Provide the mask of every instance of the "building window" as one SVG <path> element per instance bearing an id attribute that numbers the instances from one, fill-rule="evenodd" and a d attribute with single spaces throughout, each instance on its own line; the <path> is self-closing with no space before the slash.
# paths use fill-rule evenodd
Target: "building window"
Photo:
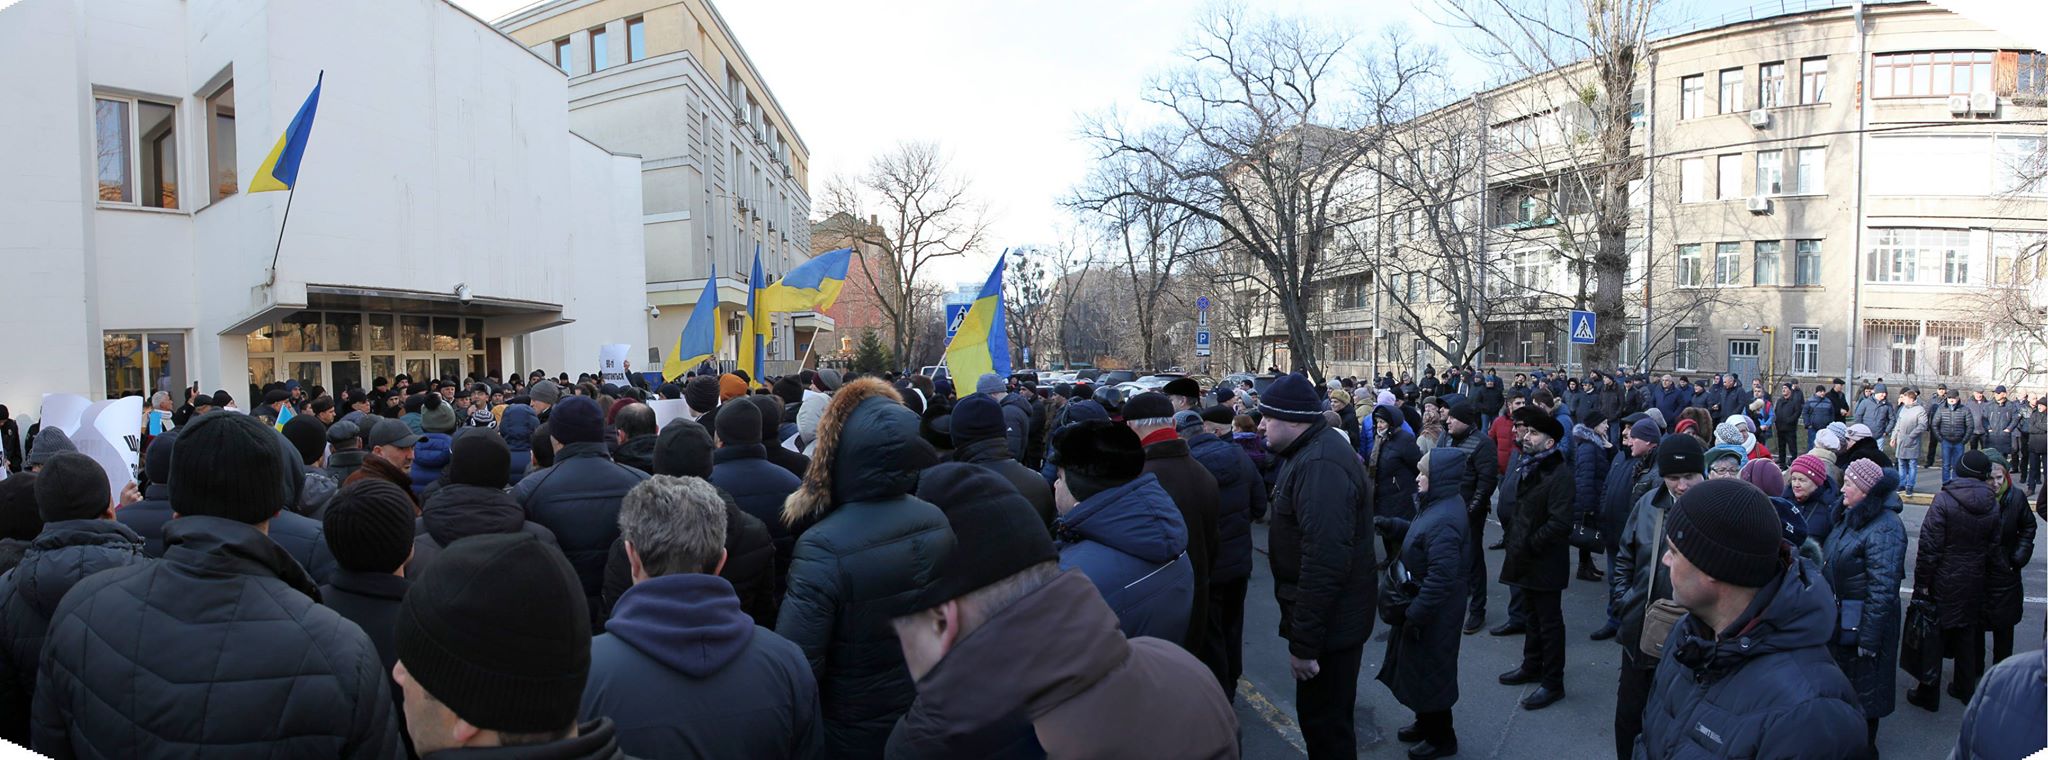
<path id="1" fill-rule="evenodd" d="M 1795 273 L 1794 286 L 1819 286 L 1821 281 L 1820 267 L 1821 263 L 1820 250 L 1821 240 L 1797 240 L 1795 244 Z"/>
<path id="2" fill-rule="evenodd" d="M 1681 110 L 1680 119 L 1686 119 L 1698 118 L 1702 113 L 1702 103 L 1704 87 L 1704 75 L 1694 75 L 1681 78 L 1681 89 L 1680 102 Z"/>
<path id="3" fill-rule="evenodd" d="M 1741 189 L 1742 165 L 1740 154 L 1726 154 L 1717 157 L 1717 179 L 1718 185 L 1717 198 L 1721 200 L 1730 200 L 1742 197 Z"/>
<path id="4" fill-rule="evenodd" d="M 1966 230 L 1903 228 L 1878 229 L 1876 239 L 1868 254 L 1866 281 L 1876 283 L 1907 284 L 1913 283 L 1934 284 L 1964 284 L 1968 282 L 1970 260 L 1976 254 L 1970 243 L 1971 234 Z"/>
<path id="5" fill-rule="evenodd" d="M 1759 72 L 1759 107 L 1769 108 L 1787 104 L 1786 95 L 1786 68 L 1783 61 L 1761 64 Z"/>
<path id="6" fill-rule="evenodd" d="M 1517 222 L 1530 222 L 1536 219 L 1537 201 L 1532 195 L 1525 194 L 1519 200 L 1517 206 Z M 1407 232 L 1409 237 L 1415 237 L 1415 216 L 1411 213 L 1407 217 Z"/>
<path id="7" fill-rule="evenodd" d="M 1714 262 L 1715 284 L 1719 286 L 1739 285 L 1740 259 L 1740 244 L 1735 242 L 1717 242 Z"/>
<path id="8" fill-rule="evenodd" d="M 1725 114 L 1738 112 L 1744 110 L 1744 71 L 1740 68 L 1732 68 L 1719 71 L 1719 96 L 1717 101 L 1718 113 Z"/>
<path id="9" fill-rule="evenodd" d="M 1803 148 L 1796 151 L 1796 192 L 1802 194 L 1821 194 L 1825 192 L 1825 154 L 1823 148 Z"/>
<path id="10" fill-rule="evenodd" d="M 1680 159 L 1680 202 L 1685 203 L 1699 202 L 1704 200 L 1705 168 L 1704 159 L 1700 158 Z"/>
<path id="11" fill-rule="evenodd" d="M 186 384 L 184 337 L 182 333 L 107 332 L 103 334 L 103 350 L 106 398 L 113 399 L 128 396 L 148 396 L 157 391 L 172 392 L 174 402 L 183 400 L 178 391 Z"/>
<path id="12" fill-rule="evenodd" d="M 2026 97 L 2037 98 L 2048 97 L 2048 56 L 2041 52 L 2019 52 L 2016 56 L 2015 89 L 2013 94 L 2017 97 Z"/>
<path id="13" fill-rule="evenodd" d="M 1792 373 L 1796 375 L 1815 375 L 1819 374 L 1820 329 L 1814 327 L 1792 328 L 1793 358 Z"/>
<path id="14" fill-rule="evenodd" d="M 1965 351 L 1968 346 L 1967 337 L 1960 335 L 1943 335 L 1938 338 L 1936 374 L 1947 376 L 1960 376 L 1968 373 L 1965 357 Z"/>
<path id="15" fill-rule="evenodd" d="M 1698 341 L 1698 327 L 1675 327 L 1674 332 L 1674 369 L 1681 371 L 1689 371 L 1695 368 L 1698 363 L 1697 345 Z"/>
<path id="16" fill-rule="evenodd" d="M 1917 329 L 1910 328 L 1889 332 L 1889 366 L 1888 371 L 1893 373 L 1910 374 L 1914 373 L 1917 362 L 1917 348 L 1919 336 Z"/>
<path id="17" fill-rule="evenodd" d="M 1991 91 L 1994 53 L 1989 51 L 1941 51 L 1885 54 L 1874 55 L 1872 61 L 1873 97 L 1928 97 Z"/>
<path id="18" fill-rule="evenodd" d="M 1695 287 L 1702 284 L 1701 244 L 1686 244 L 1678 246 L 1676 273 L 1676 284 L 1681 287 Z"/>
<path id="19" fill-rule="evenodd" d="M 1775 286 L 1780 284 L 1780 258 L 1782 246 L 1782 241 L 1757 241 L 1754 245 L 1755 260 L 1754 269 L 1754 284 L 1760 286 Z"/>
<path id="20" fill-rule="evenodd" d="M 570 53 L 571 45 L 569 38 L 554 40 L 553 49 L 556 65 L 566 74 L 571 72 L 571 57 Z"/>
<path id="21" fill-rule="evenodd" d="M 1825 102 L 1827 79 L 1827 58 L 1809 58 L 1800 61 L 1801 93 L 1800 103 L 1812 104 Z"/>
<path id="22" fill-rule="evenodd" d="M 176 115 L 175 106 L 149 101 L 99 97 L 95 102 L 96 160 L 99 201 L 132 204 L 146 207 L 178 209 L 178 180 Z"/>
<path id="23" fill-rule="evenodd" d="M 590 52 L 591 72 L 597 72 L 609 67 L 608 33 L 604 28 L 600 27 L 590 30 Z"/>
<path id="24" fill-rule="evenodd" d="M 628 62 L 644 60 L 647 56 L 645 37 L 645 23 L 643 18 L 634 18 L 626 20 L 626 27 L 628 42 Z"/>
<path id="25" fill-rule="evenodd" d="M 234 85 L 231 79 L 206 99 L 210 202 L 217 202 L 238 192 L 239 188 L 235 147 L 235 133 Z"/>
<path id="26" fill-rule="evenodd" d="M 1991 284 L 2013 286 L 2029 285 L 2037 279 L 2048 277 L 2048 236 L 2038 233 L 2000 231 L 1992 233 L 1991 246 L 1992 253 Z"/>
<path id="27" fill-rule="evenodd" d="M 1759 151 L 1756 155 L 1756 181 L 1755 190 L 1757 195 L 1779 195 L 1783 189 L 1783 160 L 1782 151 Z"/>

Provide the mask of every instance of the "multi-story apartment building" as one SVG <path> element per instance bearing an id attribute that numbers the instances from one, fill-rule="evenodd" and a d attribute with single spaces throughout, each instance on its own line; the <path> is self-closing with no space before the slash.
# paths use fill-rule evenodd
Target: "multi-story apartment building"
<path id="1" fill-rule="evenodd" d="M 708 0 L 555 0 L 532 5 L 496 22 L 497 27 L 561 69 L 567 77 L 571 129 L 603 146 L 641 156 L 644 204 L 646 347 L 666 353 L 688 320 L 714 270 L 719 279 L 719 301 L 726 314 L 720 359 L 734 358 L 754 253 L 760 250 L 764 277 L 771 281 L 812 257 L 807 147 L 733 33 Z M 771 373 L 788 369 L 782 364 L 804 356 L 814 338 L 833 329 L 831 319 L 817 313 L 776 315 L 774 338 L 767 349 Z"/>
<path id="2" fill-rule="evenodd" d="M 1924 382 L 2048 386 L 2048 377 L 2015 375 L 2026 347 L 1988 322 L 1986 302 L 2037 276 L 2040 257 L 2024 254 L 2048 235 L 2048 186 L 2040 181 L 2048 97 L 2048 59 L 2014 39 L 1922 1 L 1831 7 L 1682 32 L 1657 39 L 1641 62 L 1631 143 L 1642 170 L 1628 186 L 1632 220 L 1624 241 L 1632 263 L 1623 284 L 1631 320 L 1622 359 L 1631 366 L 1794 379 L 1847 376 Z M 1599 155 L 1589 144 L 1593 110 L 1569 70 L 1514 82 L 1420 116 L 1383 140 L 1359 215 L 1317 284 L 1322 355 L 1331 374 L 1417 371 L 1466 354 L 1489 366 L 1554 366 L 1569 361 L 1565 311 L 1587 302 Z"/>
<path id="3" fill-rule="evenodd" d="M 9 147 L 0 180 L 0 269 L 8 272 L 9 308 L 0 311 L 0 402 L 32 415 L 46 392 L 105 396 L 225 389 L 247 406 L 249 385 L 289 379 L 335 391 L 404 373 L 421 380 L 593 369 L 599 346 L 641 329 L 640 286 L 609 274 L 643 267 L 636 159 L 611 153 L 570 132 L 562 75 L 478 19 L 445 2 L 396 0 L 308 3 L 267 0 L 24 0 L 0 12 L 0 138 Z M 250 180 L 324 71 L 321 99 L 295 192 L 249 193 Z"/>

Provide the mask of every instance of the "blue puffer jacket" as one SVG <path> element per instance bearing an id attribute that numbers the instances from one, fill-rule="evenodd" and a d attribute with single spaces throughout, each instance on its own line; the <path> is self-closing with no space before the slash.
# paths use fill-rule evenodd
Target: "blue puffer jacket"
<path id="1" fill-rule="evenodd" d="M 1749 610 L 1718 634 L 1707 630 L 1695 615 L 1685 615 L 1673 629 L 1656 672 L 1633 753 L 1636 760 L 1662 760 L 1666 758 L 1775 758 L 1819 760 L 1868 757 L 1866 727 L 1855 690 L 1830 657 L 1826 646 L 1834 631 L 1836 616 L 1833 594 L 1813 562 L 1790 558 L 1781 574 L 1761 590 Z"/>
<path id="2" fill-rule="evenodd" d="M 2048 699 L 2048 671 L 2044 668 L 2044 649 L 2014 655 L 1992 667 L 1984 676 L 1963 717 L 1961 730 L 1949 760 L 2007 760 L 2031 756 L 2048 746 L 2048 722 L 2040 706 Z"/>
<path id="3" fill-rule="evenodd" d="M 1661 383 L 1657 383 L 1650 391 L 1650 404 L 1661 411 L 1666 422 L 1675 425 L 1679 414 L 1686 408 L 1692 405 L 1692 395 L 1690 385 L 1676 383 L 1669 389 L 1664 388 Z"/>
<path id="4" fill-rule="evenodd" d="M 1568 436 L 1574 443 L 1575 454 L 1572 460 L 1575 490 L 1574 501 L 1574 514 L 1582 519 L 1590 515 L 1597 515 L 1601 512 L 1605 481 L 1617 449 L 1597 432 L 1583 425 L 1575 425 Z"/>
<path id="5" fill-rule="evenodd" d="M 1801 421 L 1808 431 L 1817 431 L 1823 429 L 1836 420 L 1836 416 L 1832 402 L 1824 396 L 1811 396 L 1806 398 L 1801 416 Z"/>
<path id="6" fill-rule="evenodd" d="M 775 559 L 774 568 L 775 587 L 779 595 L 800 530 L 793 530 L 782 521 L 781 514 L 785 500 L 801 486 L 801 481 L 787 470 L 766 459 L 766 446 L 759 444 L 725 446 L 712 452 L 714 464 L 709 481 L 729 494 L 739 509 L 764 522 L 773 543 Z"/>
<path id="7" fill-rule="evenodd" d="M 581 442 L 561 446 L 553 466 L 531 473 L 512 493 L 526 513 L 526 519 L 550 530 L 578 575 L 588 599 L 594 623 L 601 623 L 603 570 L 611 543 L 618 535 L 618 516 L 622 495 L 650 476 L 644 472 L 612 461 L 604 442 Z"/>
<path id="8" fill-rule="evenodd" d="M 1253 547 L 1250 531 L 1250 522 L 1254 514 L 1264 514 L 1267 502 L 1267 495 L 1262 476 L 1242 447 L 1205 432 L 1188 439 L 1191 455 L 1216 478 L 1219 490 L 1218 545 L 1210 578 L 1212 584 L 1233 582 L 1248 579 L 1252 568 Z"/>
<path id="9" fill-rule="evenodd" d="M 416 498 L 423 497 L 428 487 L 438 480 L 442 472 L 452 459 L 452 436 L 441 433 L 427 433 L 422 435 L 414 448 L 414 457 L 409 474 L 412 480 L 411 490 Z"/>
<path id="10" fill-rule="evenodd" d="M 0 643 L 7 648 L 0 660 L 0 737 L 26 746 L 29 742 L 30 705 L 40 657 L 48 630 L 50 617 L 67 591 L 90 575 L 105 570 L 144 562 L 143 539 L 123 524 L 88 518 L 47 523 L 15 568 L 0 578 Z"/>
<path id="11" fill-rule="evenodd" d="M 1903 578 L 1907 536 L 1896 507 L 1888 507 L 1889 497 L 1898 485 L 1898 475 L 1888 469 L 1864 500 L 1838 517 L 1824 543 L 1823 576 L 1835 593 L 1840 611 L 1838 630 L 1853 625 L 1857 632 L 1854 645 L 1830 644 L 1835 659 L 1857 690 L 1865 716 L 1872 720 L 1890 715 L 1895 708 L 1897 663 L 1902 627 L 1902 607 L 1899 591 Z M 1862 657 L 1860 651 L 1875 653 L 1873 657 Z"/>
<path id="12" fill-rule="evenodd" d="M 531 437 L 540 424 L 538 416 L 530 406 L 525 404 L 510 404 L 505 407 L 498 429 L 511 453 L 509 485 L 516 486 L 527 472 L 531 459 Z"/>
<path id="13" fill-rule="evenodd" d="M 1115 613 L 1126 637 L 1150 636 L 1180 643 L 1186 633 L 1194 594 L 1193 567 L 1187 554 L 1188 532 L 1174 503 L 1153 474 L 1145 474 L 1125 484 L 1090 496 L 1055 521 L 1061 568 L 1081 569 Z"/>

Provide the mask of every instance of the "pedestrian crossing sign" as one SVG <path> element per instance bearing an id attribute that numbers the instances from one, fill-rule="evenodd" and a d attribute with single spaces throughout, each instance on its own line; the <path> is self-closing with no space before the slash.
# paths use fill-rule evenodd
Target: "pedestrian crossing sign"
<path id="1" fill-rule="evenodd" d="M 1595 343 L 1596 328 L 1595 314 L 1590 311 L 1571 310 L 1569 314 L 1569 326 L 1570 342 L 1574 344 L 1585 344 L 1589 345 Z"/>

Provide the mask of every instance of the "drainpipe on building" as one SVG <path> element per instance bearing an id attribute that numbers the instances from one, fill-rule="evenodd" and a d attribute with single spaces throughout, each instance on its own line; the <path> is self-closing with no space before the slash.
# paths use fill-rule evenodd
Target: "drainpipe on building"
<path id="1" fill-rule="evenodd" d="M 1856 88 L 1857 118 L 1855 172 L 1856 184 L 1853 239 L 1851 255 L 1852 261 L 1852 309 L 1846 337 L 1846 363 L 1843 377 L 1854 381 L 1858 334 L 1862 331 L 1861 297 L 1863 286 L 1861 268 L 1865 222 L 1864 209 L 1865 187 L 1865 151 L 1868 123 L 1869 97 L 1865 79 L 1867 68 L 1867 43 L 1868 39 L 1866 9 L 1862 0 L 1857 0 L 1854 6 L 1854 15 L 1857 38 L 1857 84 Z"/>
<path id="2" fill-rule="evenodd" d="M 1477 219 L 1476 249 L 1472 261 L 1476 263 L 1475 288 L 1479 296 L 1477 303 L 1488 305 L 1485 275 L 1487 268 L 1485 263 L 1487 234 L 1489 227 L 1489 215 L 1487 161 L 1490 148 L 1487 131 L 1488 119 L 1480 93 L 1475 92 L 1472 98 L 1478 147 L 1477 198 Z M 1478 339 L 1482 355 L 1484 351 L 1484 324 Z M 1465 338 L 1469 341 L 1473 338 L 1468 334 Z"/>
<path id="3" fill-rule="evenodd" d="M 1641 355 L 1637 360 L 1639 372 L 1648 373 L 1647 359 L 1652 353 L 1652 300 L 1654 276 L 1652 264 L 1655 247 L 1655 208 L 1656 106 L 1658 52 L 1652 48 L 1648 52 L 1648 73 L 1650 85 L 1647 90 L 1645 109 L 1645 148 L 1646 162 L 1644 184 L 1646 215 L 1646 229 L 1643 250 L 1643 305 L 1641 335 Z"/>

